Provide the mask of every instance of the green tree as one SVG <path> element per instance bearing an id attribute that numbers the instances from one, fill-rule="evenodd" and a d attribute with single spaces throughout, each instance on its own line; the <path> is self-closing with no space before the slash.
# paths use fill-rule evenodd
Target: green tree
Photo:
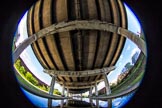
<path id="1" fill-rule="evenodd" d="M 47 85 L 47 91 L 51 90 L 50 89 L 49 85 L 48 87 Z"/>
<path id="2" fill-rule="evenodd" d="M 38 84 L 38 83 L 37 79 L 33 77 L 33 75 L 29 72 L 27 72 L 25 78 L 26 76 L 26 79 L 32 83 L 32 84 L 37 86 Z"/>
<path id="3" fill-rule="evenodd" d="M 14 65 L 17 70 L 24 76 L 25 76 L 26 72 L 26 68 L 25 70 L 24 66 L 21 65 L 21 60 L 19 58 L 15 63 Z"/>
<path id="4" fill-rule="evenodd" d="M 20 59 L 17 59 L 15 63 L 16 65 L 20 66 L 21 64 L 21 63 Z"/>
<path id="5" fill-rule="evenodd" d="M 19 71 L 19 72 L 25 76 L 26 72 L 25 68 L 23 67 L 25 66 L 20 66 Z"/>
<path id="6" fill-rule="evenodd" d="M 61 93 L 58 89 L 54 89 L 53 95 L 54 94 L 61 95 Z"/>
<path id="7" fill-rule="evenodd" d="M 18 61 L 17 59 L 14 65 L 16 68 L 16 69 L 20 70 L 19 69 L 21 65 L 21 62 L 19 58 Z"/>
<path id="8" fill-rule="evenodd" d="M 39 85 L 38 87 L 43 90 L 48 91 L 48 88 L 44 85 Z"/>

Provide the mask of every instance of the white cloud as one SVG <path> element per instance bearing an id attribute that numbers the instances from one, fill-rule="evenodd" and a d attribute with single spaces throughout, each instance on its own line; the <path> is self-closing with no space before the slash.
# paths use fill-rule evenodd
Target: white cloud
<path id="1" fill-rule="evenodd" d="M 89 91 L 88 91 L 83 94 L 84 95 L 89 95 Z"/>
<path id="2" fill-rule="evenodd" d="M 119 59 L 122 60 L 123 59 L 123 55 L 121 54 Z"/>
<path id="3" fill-rule="evenodd" d="M 123 64 L 120 62 L 119 65 L 120 66 Z"/>
<path id="4" fill-rule="evenodd" d="M 133 49 L 131 53 L 131 58 L 136 52 L 140 53 L 140 49 L 137 47 Z"/>
<path id="5" fill-rule="evenodd" d="M 62 92 L 62 86 L 56 82 L 54 86 L 54 88 L 60 90 L 58 91 Z"/>
<path id="6" fill-rule="evenodd" d="M 27 30 L 26 25 L 27 13 L 25 13 L 25 14 L 22 18 L 18 26 L 18 31 L 20 34 L 20 36 L 16 43 L 16 47 L 17 46 L 24 41 L 27 37 Z"/>
<path id="7" fill-rule="evenodd" d="M 116 83 L 117 79 L 118 78 L 116 78 L 112 80 L 111 83 Z"/>
<path id="8" fill-rule="evenodd" d="M 99 90 L 103 88 L 104 86 L 105 88 L 105 84 L 103 80 L 102 82 L 99 83 L 97 87 L 98 89 Z"/>
<path id="9" fill-rule="evenodd" d="M 129 44 L 126 50 L 127 51 L 129 51 L 131 47 L 130 46 Z"/>

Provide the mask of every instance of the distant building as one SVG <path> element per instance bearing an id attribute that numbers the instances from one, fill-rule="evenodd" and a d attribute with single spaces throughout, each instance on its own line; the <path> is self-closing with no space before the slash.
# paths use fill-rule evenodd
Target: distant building
<path id="1" fill-rule="evenodd" d="M 127 69 L 125 67 L 123 68 L 121 73 L 124 73 Z"/>
<path id="2" fill-rule="evenodd" d="M 125 72 L 133 67 L 133 64 L 132 66 L 130 62 L 129 62 L 127 63 L 126 63 L 121 72 L 121 74 L 125 73 Z"/>
<path id="3" fill-rule="evenodd" d="M 139 54 L 137 51 L 132 57 L 132 64 L 134 65 L 136 62 L 138 58 Z"/>
<path id="4" fill-rule="evenodd" d="M 98 91 L 98 93 L 99 95 L 106 94 L 106 88 L 104 87 Z"/>
<path id="5" fill-rule="evenodd" d="M 117 79 L 117 83 L 119 83 L 125 78 L 126 78 L 129 73 L 130 69 L 127 70 L 119 75 Z"/>
<path id="6" fill-rule="evenodd" d="M 106 94 L 106 88 L 104 86 L 102 89 L 98 90 L 98 93 L 99 95 Z M 112 88 L 117 85 L 117 81 L 116 81 L 112 83 L 110 83 L 110 87 Z"/>

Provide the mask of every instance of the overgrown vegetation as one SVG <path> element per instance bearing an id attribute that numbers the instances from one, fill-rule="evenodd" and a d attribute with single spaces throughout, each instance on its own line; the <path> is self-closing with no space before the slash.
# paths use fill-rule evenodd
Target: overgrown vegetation
<path id="1" fill-rule="evenodd" d="M 142 79 L 144 74 L 144 70 L 146 59 L 144 56 L 142 57 L 141 58 L 138 63 L 139 64 L 134 65 L 136 66 L 131 70 L 131 74 L 130 72 L 129 75 L 125 78 L 124 79 L 124 80 L 119 83 L 114 87 L 112 88 L 112 92 L 115 93 L 117 93 L 121 91 L 122 90 L 123 90 L 129 86 L 131 86 L 137 83 L 138 81 L 139 83 Z"/>
<path id="2" fill-rule="evenodd" d="M 61 93 L 58 89 L 54 89 L 53 94 L 62 95 Z"/>
<path id="3" fill-rule="evenodd" d="M 18 72 L 17 74 L 16 72 L 16 76 L 18 80 L 19 81 L 20 81 L 32 89 L 36 89 L 37 91 L 37 87 L 38 88 L 47 92 L 49 92 L 49 88 L 50 89 L 48 85 L 40 84 L 38 80 L 30 73 L 32 72 L 27 71 L 24 66 L 21 65 L 21 61 L 19 58 L 14 64 L 14 66 Z M 54 89 L 53 94 L 60 95 L 61 95 L 61 93 L 58 89 Z M 31 83 L 26 82 L 28 81 Z M 22 75 L 19 75 L 20 74 Z"/>

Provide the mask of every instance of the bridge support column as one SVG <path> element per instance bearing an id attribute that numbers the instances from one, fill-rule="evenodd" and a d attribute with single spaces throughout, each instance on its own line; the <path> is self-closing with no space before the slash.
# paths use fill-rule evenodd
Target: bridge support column
<path id="1" fill-rule="evenodd" d="M 91 107 L 93 107 L 93 102 L 91 98 L 92 96 L 92 87 L 91 85 L 89 92 L 89 102 L 91 103 Z"/>
<path id="2" fill-rule="evenodd" d="M 62 93 L 62 97 L 66 96 L 65 95 L 65 87 L 63 83 Z M 61 100 L 61 104 L 60 107 L 63 108 L 64 100 Z"/>
<path id="3" fill-rule="evenodd" d="M 69 88 L 67 88 L 67 97 L 69 97 Z M 68 106 L 68 98 L 66 101 L 66 106 Z"/>
<path id="4" fill-rule="evenodd" d="M 81 102 L 82 100 L 82 92 L 81 94 Z"/>
<path id="5" fill-rule="evenodd" d="M 63 85 L 62 92 L 62 96 L 65 96 L 65 85 Z"/>
<path id="6" fill-rule="evenodd" d="M 112 99 L 108 99 L 108 108 L 112 108 Z"/>
<path id="7" fill-rule="evenodd" d="M 97 81 L 95 84 L 95 95 L 98 96 L 98 92 L 97 85 Z"/>
<path id="8" fill-rule="evenodd" d="M 50 86 L 50 89 L 49 94 L 52 95 L 53 95 L 54 88 L 56 76 L 54 75 L 52 78 Z M 52 99 L 48 99 L 48 108 L 52 108 Z"/>
<path id="9" fill-rule="evenodd" d="M 107 95 L 111 94 L 111 91 L 109 83 L 107 76 L 108 75 L 104 73 L 103 75 L 105 84 L 106 91 L 106 95 Z M 110 99 L 108 99 L 108 108 L 112 108 L 112 100 Z"/>
<path id="10" fill-rule="evenodd" d="M 108 95 L 112 92 L 111 91 L 109 83 L 107 76 L 107 74 L 103 74 L 103 76 L 105 84 L 106 91 L 106 95 Z"/>
<path id="11" fill-rule="evenodd" d="M 67 97 L 69 97 L 69 88 L 67 88 Z"/>
<path id="12" fill-rule="evenodd" d="M 98 92 L 97 85 L 97 81 L 95 84 L 95 92 L 96 98 L 98 96 Z M 96 99 L 96 107 L 99 108 L 99 101 L 100 100 Z"/>

